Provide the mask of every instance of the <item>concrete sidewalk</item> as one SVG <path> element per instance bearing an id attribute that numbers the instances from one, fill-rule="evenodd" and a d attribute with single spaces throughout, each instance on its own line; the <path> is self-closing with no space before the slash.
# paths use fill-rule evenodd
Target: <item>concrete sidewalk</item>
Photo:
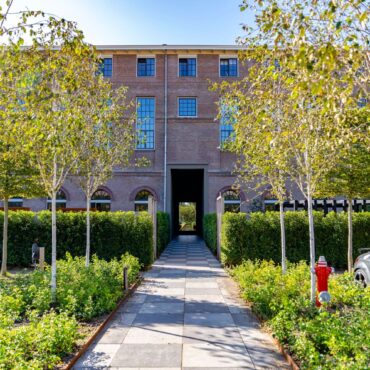
<path id="1" fill-rule="evenodd" d="M 112 321 L 76 365 L 74 369 L 175 369 L 287 369 L 291 368 L 279 353 L 270 336 L 259 329 L 258 323 L 238 295 L 236 284 L 229 278 L 216 259 L 206 247 L 202 240 L 194 236 L 182 236 L 171 242 L 150 271 L 145 273 L 145 281 L 121 308 Z"/>

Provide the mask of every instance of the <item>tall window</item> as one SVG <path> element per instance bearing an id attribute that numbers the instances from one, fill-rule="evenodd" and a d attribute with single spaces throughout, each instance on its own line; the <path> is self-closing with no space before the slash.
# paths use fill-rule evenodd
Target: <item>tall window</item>
<path id="1" fill-rule="evenodd" d="M 93 208 L 99 211 L 110 211 L 111 205 L 111 198 L 109 194 L 105 191 L 100 189 L 95 192 L 92 196 L 91 201 L 91 208 Z"/>
<path id="2" fill-rule="evenodd" d="M 63 190 L 60 189 L 57 193 L 56 198 L 56 208 L 58 209 L 62 209 L 66 208 L 66 201 L 67 203 L 66 195 Z M 47 202 L 47 209 L 50 210 L 51 210 L 52 202 L 51 198 L 48 197 Z"/>
<path id="3" fill-rule="evenodd" d="M 238 62 L 237 58 L 221 58 L 220 61 L 220 76 L 224 77 L 228 77 L 228 76 L 232 77 L 236 77 L 238 74 Z"/>
<path id="4" fill-rule="evenodd" d="M 136 124 L 137 136 L 137 149 L 154 149 L 154 140 L 155 118 L 155 98 L 143 97 L 137 97 L 137 120 Z"/>
<path id="5" fill-rule="evenodd" d="M 183 117 L 196 117 L 197 115 L 197 99 L 195 98 L 179 98 L 178 101 L 178 116 Z"/>
<path id="6" fill-rule="evenodd" d="M 148 211 L 148 199 L 150 195 L 152 195 L 149 191 L 145 190 L 142 190 L 136 195 L 134 203 L 135 205 L 135 211 L 137 212 L 144 211 Z"/>
<path id="7" fill-rule="evenodd" d="M 155 74 L 155 58 L 138 58 L 137 61 L 137 76 L 141 77 L 148 76 L 154 76 Z"/>
<path id="8" fill-rule="evenodd" d="M 23 207 L 23 198 L 19 197 L 13 197 L 8 200 L 8 207 L 10 208 L 14 208 Z"/>
<path id="9" fill-rule="evenodd" d="M 221 108 L 220 129 L 220 146 L 221 148 L 229 141 L 233 139 L 234 131 L 234 127 L 235 119 L 233 115 L 233 108 L 228 106 L 224 104 L 221 104 Z"/>
<path id="10" fill-rule="evenodd" d="M 184 76 L 195 77 L 196 75 L 196 58 L 179 58 L 179 76 Z"/>
<path id="11" fill-rule="evenodd" d="M 228 190 L 223 193 L 224 199 L 224 211 L 227 212 L 231 212 L 236 213 L 240 212 L 240 207 L 241 203 L 240 196 L 237 191 L 232 190 Z"/>
<path id="12" fill-rule="evenodd" d="M 101 60 L 100 69 L 100 73 L 105 77 L 112 77 L 112 58 L 104 58 Z"/>

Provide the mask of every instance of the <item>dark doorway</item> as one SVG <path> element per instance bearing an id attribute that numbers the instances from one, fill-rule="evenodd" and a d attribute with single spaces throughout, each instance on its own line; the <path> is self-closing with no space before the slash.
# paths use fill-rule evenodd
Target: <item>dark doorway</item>
<path id="1" fill-rule="evenodd" d="M 202 235 L 203 202 L 203 186 L 204 170 L 202 169 L 190 170 L 171 170 L 172 188 L 172 219 L 173 235 L 186 234 L 195 234 Z"/>

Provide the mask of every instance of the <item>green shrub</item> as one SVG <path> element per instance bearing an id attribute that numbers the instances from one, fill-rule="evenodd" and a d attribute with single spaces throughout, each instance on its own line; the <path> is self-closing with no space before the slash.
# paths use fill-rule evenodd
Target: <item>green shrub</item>
<path id="1" fill-rule="evenodd" d="M 122 296 L 123 282 L 123 266 L 127 265 L 129 267 L 128 272 L 129 283 L 133 283 L 137 279 L 140 267 L 138 259 L 128 254 L 123 255 L 120 260 L 114 259 L 108 262 L 93 256 L 92 261 L 87 269 L 85 266 L 85 261 L 83 257 L 73 257 L 67 253 L 66 260 L 60 260 L 57 265 L 58 271 L 57 305 L 59 309 L 75 315 L 78 319 L 89 320 L 112 310 Z"/>
<path id="2" fill-rule="evenodd" d="M 210 213 L 212 214 L 208 214 L 204 215 L 203 220 L 203 237 L 209 249 L 215 254 L 216 254 L 217 250 L 217 217 L 216 213 Z"/>
<path id="3" fill-rule="evenodd" d="M 133 212 L 91 212 L 91 254 L 95 254 L 100 258 L 108 259 L 119 258 L 123 254 L 127 252 L 139 258 L 140 262 L 147 266 L 153 262 L 152 223 L 149 215 L 144 212 L 137 215 Z M 37 236 L 40 240 L 40 246 L 45 247 L 45 260 L 50 263 L 51 257 L 51 214 L 48 210 L 36 213 L 28 211 L 19 211 L 15 212 L 9 211 L 9 226 L 8 261 L 9 265 L 28 266 L 31 262 L 31 249 L 32 241 Z M 85 243 L 86 231 L 85 212 L 57 212 L 57 259 L 64 258 L 67 252 L 75 256 L 83 256 L 85 252 Z M 2 233 L 3 217 L 3 212 L 0 212 L 0 234 Z"/>
<path id="4" fill-rule="evenodd" d="M 279 262 L 281 258 L 280 233 L 279 212 L 257 212 L 250 214 L 248 219 L 244 213 L 227 213 L 223 216 L 222 239 L 222 259 L 225 264 L 236 265 L 247 259 L 265 259 Z M 316 255 L 325 255 L 329 263 L 337 267 L 345 267 L 347 263 L 347 214 L 330 212 L 325 218 L 323 212 L 314 212 Z M 286 249 L 287 259 L 292 262 L 297 262 L 303 260 L 309 261 L 309 249 L 308 220 L 306 212 L 285 212 L 286 228 Z M 369 247 L 370 233 L 370 212 L 353 214 L 353 226 L 354 230 L 353 243 L 354 254 L 358 256 L 360 248 Z"/>
<path id="5" fill-rule="evenodd" d="M 26 325 L 10 328 L 0 328 L 0 369 L 52 369 L 60 362 L 61 358 L 72 351 L 78 337 L 78 326 L 76 320 L 65 313 L 56 314 L 55 312 L 51 312 L 44 315 L 40 318 L 35 314 L 31 312 L 29 316 L 30 322 Z"/>
<path id="6" fill-rule="evenodd" d="M 72 351 L 77 339 L 78 326 L 76 319 L 85 320 L 90 320 L 112 310 L 123 295 L 123 267 L 127 265 L 129 285 L 133 283 L 138 279 L 141 266 L 138 259 L 126 252 L 119 260 L 115 258 L 109 261 L 103 260 L 94 255 L 88 268 L 85 267 L 85 257 L 73 257 L 67 253 L 66 260 L 57 260 L 57 298 L 54 311 L 50 311 L 51 302 L 50 285 L 50 266 L 44 271 L 37 271 L 27 274 L 20 274 L 10 278 L 0 278 L 0 369 L 39 369 L 54 368 L 61 358 Z"/>
<path id="7" fill-rule="evenodd" d="M 368 316 L 370 305 L 370 288 L 362 289 L 354 282 L 352 274 L 332 275 L 329 280 L 329 291 L 332 296 L 332 303 L 328 310 L 324 308 L 318 310 L 312 306 L 309 299 L 310 285 L 309 267 L 305 263 L 289 264 L 287 274 L 281 275 L 281 267 L 270 261 L 245 262 L 231 270 L 232 275 L 239 283 L 243 297 L 252 304 L 252 309 L 266 322 L 280 342 L 287 346 L 299 363 L 301 369 L 364 369 L 369 367 L 370 361 L 370 322 Z"/>
<path id="8" fill-rule="evenodd" d="M 163 212 L 159 211 L 158 213 L 157 211 L 157 244 L 158 256 L 160 255 L 170 241 L 170 217 L 168 213 Z"/>
<path id="9" fill-rule="evenodd" d="M 85 257 L 73 257 L 67 253 L 66 260 L 57 260 L 57 295 L 56 310 L 66 312 L 82 320 L 89 320 L 112 310 L 123 293 L 123 267 L 128 265 L 128 276 L 129 284 L 134 283 L 138 278 L 141 265 L 136 257 L 127 253 L 118 260 L 114 258 L 110 261 L 99 259 L 94 255 L 88 268 L 85 267 Z M 44 272 L 38 271 L 28 274 L 17 276 L 13 279 L 0 279 L 0 328 L 11 327 L 16 321 L 24 319 L 27 311 L 31 310 L 36 313 L 41 314 L 48 311 L 51 303 L 50 284 L 50 267 Z"/>

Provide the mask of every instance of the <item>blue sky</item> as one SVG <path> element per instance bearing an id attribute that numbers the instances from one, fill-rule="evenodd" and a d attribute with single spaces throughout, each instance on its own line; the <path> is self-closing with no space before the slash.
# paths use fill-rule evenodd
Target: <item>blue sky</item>
<path id="1" fill-rule="evenodd" d="M 250 24 L 252 17 L 244 12 L 240 12 L 239 7 L 241 0 L 14 0 L 14 10 L 24 9 L 41 10 L 78 22 L 79 28 L 84 31 L 87 41 L 94 44 L 230 44 L 234 44 L 237 37 L 244 35 L 240 24 L 245 23 Z"/>

